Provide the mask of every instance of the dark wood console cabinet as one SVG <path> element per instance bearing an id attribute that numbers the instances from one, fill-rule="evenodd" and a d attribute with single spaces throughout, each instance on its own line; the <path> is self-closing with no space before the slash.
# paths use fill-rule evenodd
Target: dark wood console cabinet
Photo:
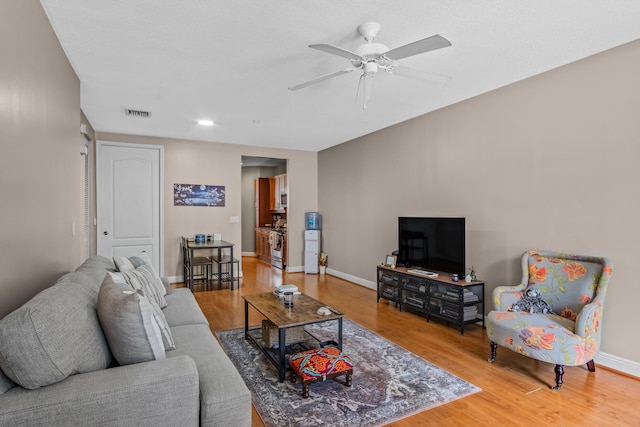
<path id="1" fill-rule="evenodd" d="M 426 317 L 428 321 L 433 317 L 458 326 L 462 335 L 466 325 L 482 322 L 483 329 L 485 327 L 484 312 L 484 281 L 475 281 L 468 283 L 463 280 L 453 281 L 448 273 L 438 273 L 438 277 L 430 277 L 410 272 L 405 268 L 393 268 L 380 265 L 377 269 L 377 302 L 382 298 L 394 302 L 401 311 L 405 309 Z"/>

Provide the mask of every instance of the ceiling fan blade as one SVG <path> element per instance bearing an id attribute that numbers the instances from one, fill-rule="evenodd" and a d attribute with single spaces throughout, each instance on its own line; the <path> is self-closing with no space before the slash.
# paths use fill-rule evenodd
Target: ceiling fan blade
<path id="1" fill-rule="evenodd" d="M 403 65 L 388 66 L 388 73 L 398 75 L 405 77 L 423 80 L 435 84 L 443 86 L 451 81 L 451 77 L 437 73 L 429 72 L 411 67 Z"/>
<path id="2" fill-rule="evenodd" d="M 349 73 L 353 71 L 358 68 L 351 67 L 346 69 L 330 73 L 313 79 L 308 81 L 288 88 L 289 90 L 294 91 L 298 90 L 303 88 L 320 82 L 344 74 Z"/>
<path id="3" fill-rule="evenodd" d="M 343 57 L 349 59 L 353 61 L 359 61 L 362 59 L 360 55 L 342 48 L 329 44 L 313 44 L 308 47 L 315 49 L 320 50 L 325 52 Z"/>
<path id="4" fill-rule="evenodd" d="M 392 60 L 397 60 L 419 54 L 442 48 L 451 46 L 451 43 L 443 37 L 439 35 L 435 35 L 397 48 L 395 48 L 390 50 L 383 55 Z"/>

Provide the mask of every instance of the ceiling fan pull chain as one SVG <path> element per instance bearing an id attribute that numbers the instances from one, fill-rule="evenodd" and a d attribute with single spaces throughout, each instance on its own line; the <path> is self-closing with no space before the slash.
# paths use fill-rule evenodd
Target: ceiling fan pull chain
<path id="1" fill-rule="evenodd" d="M 356 96 L 354 102 L 356 104 L 358 103 L 359 93 L 360 93 L 360 89 L 364 75 L 362 75 L 359 77 L 359 81 L 356 93 Z"/>

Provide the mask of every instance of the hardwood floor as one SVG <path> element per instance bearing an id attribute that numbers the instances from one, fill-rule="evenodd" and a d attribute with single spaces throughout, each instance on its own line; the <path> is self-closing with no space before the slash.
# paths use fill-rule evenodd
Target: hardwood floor
<path id="1" fill-rule="evenodd" d="M 303 273 L 285 273 L 253 258 L 243 257 L 243 277 L 239 289 L 204 290 L 196 286 L 194 295 L 209 321 L 212 331 L 244 327 L 244 307 L 242 295 L 271 291 L 276 284 L 295 283 L 301 291 L 343 312 L 345 316 L 446 370 L 481 388 L 481 392 L 389 424 L 396 427 L 427 425 L 434 426 L 513 426 L 524 425 L 601 426 L 640 426 L 640 380 L 596 365 L 596 373 L 589 373 L 586 366 L 565 368 L 564 383 L 560 391 L 552 391 L 549 387 L 555 383 L 554 365 L 533 360 L 500 347 L 494 364 L 486 362 L 491 348 L 486 333 L 479 324 L 466 327 L 464 337 L 456 329 L 434 321 L 427 323 L 424 318 L 405 312 L 399 312 L 394 305 L 382 300 L 376 304 L 376 291 L 327 275 L 307 275 Z M 257 326 L 262 320 L 254 311 L 250 316 L 250 323 Z M 253 411 L 253 426 L 264 426 L 254 409 Z"/>

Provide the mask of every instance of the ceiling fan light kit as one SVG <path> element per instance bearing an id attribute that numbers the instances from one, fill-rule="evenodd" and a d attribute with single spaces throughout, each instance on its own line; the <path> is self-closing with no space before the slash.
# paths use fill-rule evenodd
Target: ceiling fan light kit
<path id="1" fill-rule="evenodd" d="M 386 45 L 373 42 L 380 28 L 380 24 L 373 22 L 367 22 L 358 26 L 358 31 L 363 37 L 366 42 L 352 51 L 326 43 L 309 45 L 311 48 L 349 59 L 352 67 L 324 75 L 294 86 L 289 87 L 289 90 L 295 91 L 338 76 L 357 70 L 362 70 L 360 81 L 366 77 L 373 78 L 380 68 L 392 75 L 395 69 L 405 68 L 396 62 L 401 59 L 438 49 L 451 46 L 450 42 L 439 34 L 401 46 L 390 50 Z M 408 76 L 419 74 L 421 70 L 415 70 L 411 73 L 401 73 Z M 362 107 L 366 108 L 366 100 Z"/>

